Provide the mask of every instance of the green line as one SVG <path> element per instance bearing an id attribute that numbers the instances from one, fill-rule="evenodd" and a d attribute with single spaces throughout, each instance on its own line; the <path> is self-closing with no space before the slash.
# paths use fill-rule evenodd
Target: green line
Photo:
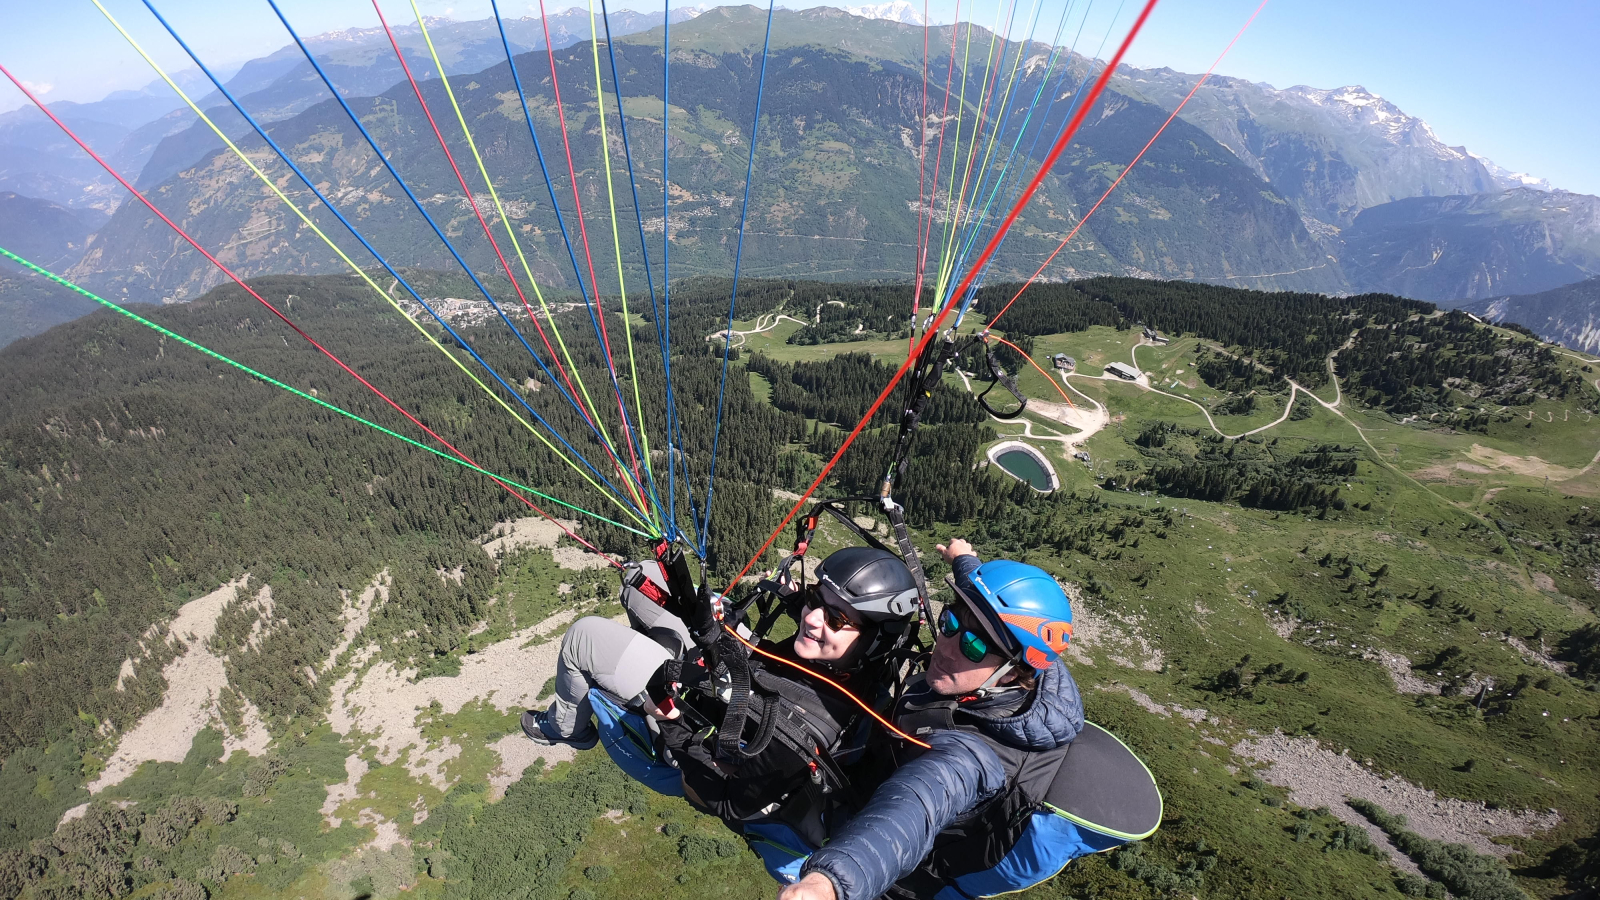
<path id="1" fill-rule="evenodd" d="M 33 271 L 161 334 L 217 360 L 329 410 L 463 467 L 477 472 L 572 510 L 649 539 L 656 537 L 612 520 L 539 491 L 423 444 L 286 384 L 233 360 L 119 306 L 13 253 L 4 247 L 0 247 L 0 254 Z"/>
<path id="2" fill-rule="evenodd" d="M 951 259 L 952 231 L 956 217 L 960 216 L 960 203 L 958 198 L 953 217 L 949 212 L 949 206 L 955 194 L 955 178 L 960 152 L 960 144 L 965 108 L 965 95 L 969 70 L 971 39 L 974 26 L 970 20 L 963 52 L 961 86 L 957 104 L 958 112 L 955 140 L 952 152 L 952 162 L 946 194 L 947 214 L 945 246 L 940 255 L 939 272 L 934 296 L 937 302 L 942 304 L 943 291 L 948 281 L 948 264 Z"/>
<path id="3" fill-rule="evenodd" d="M 395 299 L 372 279 L 371 275 L 354 262 L 308 215 L 285 194 L 284 190 L 236 145 L 145 50 L 99 0 L 91 0 L 108 21 L 163 80 L 253 173 L 360 278 L 462 372 L 536 438 L 604 495 L 604 491 L 596 481 L 507 403 L 505 399 L 486 384 L 455 355 L 442 345 L 432 333 L 403 309 Z M 653 527 L 614 497 L 606 496 L 607 500 L 643 526 Z"/>
<path id="4" fill-rule="evenodd" d="M 550 310 L 526 259 L 523 250 L 486 168 L 450 83 L 442 61 L 435 48 L 419 6 L 412 0 L 411 5 L 423 37 L 460 127 L 507 235 L 539 303 L 546 316 L 567 363 L 570 375 L 587 403 L 594 422 L 624 475 L 620 479 L 642 511 L 653 520 L 654 516 L 651 505 L 643 495 L 643 487 L 634 484 L 627 476 L 626 469 L 616 452 L 616 442 L 611 438 L 564 341 L 554 315 Z M 597 305 L 599 288 L 593 285 Z"/>
<path id="5" fill-rule="evenodd" d="M 645 428 L 630 317 L 625 284 L 623 260 L 620 244 L 617 212 L 613 187 L 613 176 L 605 113 L 605 102 L 598 51 L 598 32 L 596 25 L 593 0 L 589 0 L 589 13 L 596 85 L 596 93 L 601 142 L 605 163 L 606 181 L 611 227 L 619 281 L 619 292 L 629 365 L 644 467 L 653 482 L 648 440 Z M 619 121 L 626 115 L 621 102 L 620 83 L 616 87 L 619 99 L 618 106 Z M 597 284 L 594 289 L 597 304 L 599 293 Z"/>

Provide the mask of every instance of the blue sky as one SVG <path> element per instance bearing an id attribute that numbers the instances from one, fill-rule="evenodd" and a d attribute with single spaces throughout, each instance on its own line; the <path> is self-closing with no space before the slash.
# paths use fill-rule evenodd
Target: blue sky
<path id="1" fill-rule="evenodd" d="M 1600 195 L 1600 117 L 1594 114 L 1600 77 L 1600 4 L 1592 0 L 1525 0 L 1513 4 L 1471 0 L 1270 0 L 1264 11 L 1218 71 L 1283 87 L 1302 83 L 1324 88 L 1360 84 L 1428 122 L 1441 139 L 1571 190 Z M 141 87 L 152 75 L 87 0 L 61 0 L 50 3 L 15 4 L 0 42 L 0 60 L 18 76 L 46 90 L 45 100 L 95 100 L 114 89 Z M 1163 0 L 1128 59 L 1134 64 L 1203 72 L 1260 0 Z M 233 0 L 221 14 L 216 0 L 162 0 L 157 4 L 211 62 L 236 63 L 273 51 L 288 41 L 264 0 Z M 279 0 L 305 34 L 377 24 L 369 0 Z M 181 56 L 138 0 L 102 0 L 166 64 L 182 67 Z M 488 17 L 488 0 L 417 0 L 425 13 L 467 20 Z M 1105 32 L 1120 0 L 1093 0 L 1084 42 L 1091 48 Z M 996 0 L 963 1 L 961 18 L 993 23 Z M 391 21 L 410 18 L 409 0 L 382 0 Z M 0 109 L 12 109 L 26 102 L 8 83 L 0 88 Z M 934 21 L 951 21 L 955 0 L 930 1 Z M 537 3 L 506 0 L 501 11 L 514 15 L 537 14 Z M 1139 0 L 1126 0 L 1113 41 L 1130 20 Z M 1045 0 L 1044 20 L 1058 18 L 1061 0 Z M 554 0 L 551 11 L 568 6 L 572 0 Z M 790 8 L 818 4 L 781 0 Z"/>

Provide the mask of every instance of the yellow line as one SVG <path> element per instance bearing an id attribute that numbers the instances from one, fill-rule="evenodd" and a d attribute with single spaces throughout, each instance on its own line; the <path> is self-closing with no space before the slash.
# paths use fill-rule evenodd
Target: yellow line
<path id="1" fill-rule="evenodd" d="M 423 37 L 469 148 L 492 199 L 508 238 L 516 253 L 525 275 L 549 321 L 568 368 L 587 404 L 594 422 L 615 458 L 616 442 L 611 439 L 583 381 L 529 266 L 521 246 L 483 161 L 454 93 L 442 62 L 432 41 L 424 20 L 415 0 L 409 0 Z M 619 478 L 628 488 L 630 495 L 642 510 L 651 510 L 649 504 L 640 496 L 639 489 L 632 481 L 627 472 L 622 471 Z M 618 468 L 623 469 L 618 458 Z"/>
<path id="2" fill-rule="evenodd" d="M 418 330 L 426 340 L 453 362 L 456 366 L 558 457 L 569 465 L 611 502 L 641 524 L 651 527 L 604 489 L 482 381 L 409 314 L 336 244 L 221 130 L 169 76 L 98 0 L 91 0 L 109 22 L 189 107 L 252 171 L 269 188 L 371 288 Z"/>
<path id="3" fill-rule="evenodd" d="M 982 138 L 982 116 L 985 111 L 991 74 L 988 66 L 993 60 L 995 44 L 998 39 L 998 26 L 1001 15 L 998 5 L 995 27 L 991 32 L 991 41 L 984 64 L 984 77 L 979 94 L 979 114 L 974 123 L 974 131 L 969 149 L 967 166 L 963 170 L 962 185 L 957 197 L 957 210 L 953 221 L 962 219 L 962 205 L 967 205 L 966 214 L 970 216 L 972 204 L 966 204 L 966 191 L 973 169 L 972 165 Z M 960 232 L 959 224 L 951 236 L 951 240 L 946 249 L 947 258 L 942 264 L 941 282 L 946 283 L 953 274 L 955 259 L 955 238 Z M 1011 0 L 1013 7 L 1016 0 Z"/>
<path id="4" fill-rule="evenodd" d="M 589 9 L 597 101 L 601 134 L 601 141 L 605 162 L 606 182 L 621 301 L 622 317 L 636 412 L 636 420 L 644 458 L 642 462 L 648 472 L 650 467 L 648 438 L 645 431 L 639 384 L 624 275 L 613 183 L 613 176 L 605 113 L 605 102 L 598 50 L 598 31 L 595 24 L 593 0 L 589 0 Z M 619 101 L 618 112 L 619 118 L 625 114 Z M 598 301 L 599 292 L 596 287 L 595 295 Z M 617 89 L 620 98 L 620 83 Z"/>
<path id="5" fill-rule="evenodd" d="M 946 194 L 947 209 L 955 192 L 955 176 L 960 154 L 960 141 L 965 109 L 965 91 L 968 78 L 971 39 L 974 26 L 970 21 L 963 52 L 963 58 L 961 88 L 958 97 L 958 120 L 952 155 L 952 162 Z M 943 294 L 948 279 L 947 262 L 950 255 L 950 242 L 955 219 L 959 214 L 960 205 L 958 200 L 955 216 L 947 215 L 945 245 L 940 255 L 939 270 L 934 297 L 937 303 L 942 304 L 944 299 Z"/>

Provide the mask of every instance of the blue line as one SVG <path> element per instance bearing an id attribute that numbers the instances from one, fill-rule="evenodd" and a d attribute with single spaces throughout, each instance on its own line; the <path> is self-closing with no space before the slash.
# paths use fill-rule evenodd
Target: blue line
<path id="1" fill-rule="evenodd" d="M 996 253 L 991 256 L 979 278 L 975 278 L 967 296 L 962 298 L 961 307 L 955 324 L 959 325 L 969 308 L 983 277 L 993 265 L 1001 247 L 1010 236 L 1008 232 L 996 249 Z M 1068 119 L 1079 103 L 1087 86 L 1093 79 L 1093 59 L 1086 60 L 1086 72 L 1064 114 Z M 1071 58 L 1093 6 L 1092 1 L 1087 8 L 1068 55 L 1068 61 L 1062 76 L 1063 82 L 1070 73 Z M 1034 139 L 1024 159 L 1031 159 L 1040 137 L 1044 131 L 1043 125 L 1048 123 L 1049 108 L 1055 103 L 1055 94 L 1053 90 L 1052 97 L 1039 131 L 1035 133 Z M 1096 59 L 1100 56 L 1123 7 L 1123 3 L 1119 3 L 1117 10 L 1113 16 L 1112 22 L 1103 38 L 1100 46 L 1095 55 Z M 952 302 L 957 298 L 952 297 L 948 299 Z"/>
<path id="2" fill-rule="evenodd" d="M 960 270 L 986 220 L 995 193 L 990 191 L 989 200 L 974 219 L 973 212 L 995 173 L 995 169 L 990 165 L 982 171 L 971 195 L 972 201 L 967 207 L 967 224 L 958 228 L 959 238 L 957 243 L 960 248 L 956 257 L 955 272 Z M 1008 78 L 1008 86 L 994 112 L 990 143 L 990 149 L 998 145 L 1014 116 L 1009 110 L 1011 101 L 1018 84 L 1017 78 Z M 1037 29 L 1039 15 L 1042 11 L 1042 4 L 1037 6 L 1028 36 L 1017 42 L 1017 60 L 1013 62 L 1013 74 L 1020 63 Z M 1040 91 L 1036 91 L 1022 126 L 1024 130 L 1042 91 L 1042 83 Z M 1002 71 L 1010 49 L 1002 47 L 1001 67 L 996 72 Z M 1007 33 L 1010 33 L 1017 8 L 1014 4 L 1012 18 L 1007 25 Z M 1000 176 L 994 179 L 998 188 L 1006 167 L 1002 167 Z M 1020 129 L 1015 143 L 1020 141 L 1022 133 Z"/>
<path id="3" fill-rule="evenodd" d="M 497 4 L 497 0 L 491 0 L 491 5 L 505 52 L 509 68 L 541 171 L 545 181 L 559 229 L 566 247 L 580 294 L 588 310 L 597 339 L 601 337 L 589 292 L 586 287 L 553 185 L 528 108 L 526 96 Z M 596 408 L 593 413 L 598 417 L 599 413 Z M 656 502 L 659 507 L 658 496 Z"/>
<path id="4" fill-rule="evenodd" d="M 146 6 L 201 70 L 261 137 L 328 209 L 373 256 L 453 338 L 464 349 L 531 414 L 565 444 L 565 440 L 529 406 L 525 399 L 502 378 L 420 295 L 410 284 L 370 243 L 361 233 L 313 183 L 219 79 L 205 64 L 154 6 L 152 0 L 144 0 Z"/>
<path id="5" fill-rule="evenodd" d="M 670 245 L 669 211 L 670 206 L 670 0 L 664 0 L 663 41 L 663 301 L 665 328 L 670 343 L 671 338 Z M 688 502 L 691 522 L 696 531 L 696 540 L 693 545 L 700 557 L 704 559 L 704 552 L 700 549 L 706 542 L 694 504 L 687 458 L 682 452 L 682 442 L 678 418 L 674 416 L 672 428 L 676 444 L 680 448 L 678 461 L 682 463 L 686 497 Z M 674 483 L 669 479 L 669 497 L 676 515 Z M 675 479 L 676 467 L 669 471 L 669 478 Z"/>
<path id="6" fill-rule="evenodd" d="M 498 9 L 497 0 L 491 0 L 492 8 L 507 56 L 508 63 L 542 172 L 545 178 L 560 229 L 574 269 L 575 277 L 596 337 L 600 343 L 607 368 L 607 373 L 619 404 L 619 409 L 624 435 L 630 441 L 630 447 L 638 447 L 616 375 L 609 343 L 605 338 L 595 309 L 599 302 L 599 288 L 597 284 L 590 285 L 594 293 L 585 290 L 582 276 L 559 205 L 555 197 L 553 186 L 528 110 L 526 98 Z M 599 412 L 597 407 L 593 412 L 598 418 Z M 546 51 L 551 51 L 547 41 Z M 573 177 L 575 187 L 575 171 Z"/>
<path id="7" fill-rule="evenodd" d="M 749 197 L 753 173 L 753 162 L 757 147 L 757 139 L 770 39 L 771 25 L 775 0 L 770 0 L 750 143 L 746 182 L 740 220 L 727 328 L 724 338 L 724 351 L 712 452 L 705 505 L 705 515 L 701 538 L 702 556 L 706 549 L 706 535 L 709 531 L 717 454 L 722 424 L 729 357 L 731 353 L 731 341 Z"/>
<path id="8" fill-rule="evenodd" d="M 659 345 L 661 336 L 660 324 L 647 244 L 645 237 L 637 187 L 627 128 L 619 77 L 605 0 L 601 0 L 602 12 L 602 21 L 605 27 L 610 66 L 613 74 L 613 83 L 617 104 L 617 111 L 631 191 L 634 205 L 653 317 L 655 321 Z M 657 507 L 661 505 L 651 461 L 645 459 L 645 469 L 649 478 L 651 495 Z M 666 397 L 669 413 L 675 402 L 668 368 L 666 372 Z M 668 538 L 674 537 L 677 526 L 673 523 L 666 528 Z M 661 345 L 664 364 L 668 359 L 668 347 Z M 669 461 L 670 463 L 671 432 L 667 431 Z M 645 424 L 641 420 L 639 427 L 642 433 Z"/>
<path id="9" fill-rule="evenodd" d="M 976 243 L 981 227 L 995 199 L 1000 196 L 1010 197 L 1009 189 L 1021 172 L 1020 166 L 1014 175 L 1011 167 L 1017 156 L 1017 149 L 1029 126 L 1040 97 L 1049 83 L 1047 79 L 1042 80 L 1032 99 L 1006 160 L 976 224 L 968 230 L 962 249 L 957 258 L 957 268 L 963 265 Z M 980 285 L 983 275 L 992 266 L 999 249 L 997 246 L 996 254 L 991 256 L 979 278 L 974 280 L 958 314 L 955 325 L 959 326 L 966 312 L 967 307 Z M 1057 97 L 1057 91 L 1052 89 L 1051 98 L 1041 119 L 1041 127 L 1036 131 L 1028 153 L 1024 158 L 1031 158 Z M 1059 40 L 1070 12 L 1070 4 L 1064 11 L 1052 44 L 1052 52 L 1046 70 L 1053 66 L 1060 51 Z M 1068 49 L 1068 63 L 1058 78 L 1058 85 L 1070 76 L 1070 59 L 1077 40 L 1075 36 L 1073 47 Z M 983 184 L 988 184 L 986 172 Z M 1078 88 L 1081 95 L 1083 84 Z M 1079 36 L 1083 29 L 1080 23 Z"/>
<path id="10" fill-rule="evenodd" d="M 582 414 L 582 410 L 573 398 L 562 389 L 558 381 L 528 344 L 465 261 L 434 221 L 368 132 L 343 97 L 337 90 L 324 70 L 279 8 L 276 0 L 268 0 L 278 17 L 343 109 L 362 134 L 397 183 L 412 201 L 464 271 L 530 353 L 557 389 Z M 572 452 L 586 468 L 603 482 L 625 503 L 631 504 L 626 495 L 618 490 L 606 477 L 592 466 L 570 443 L 523 400 L 518 392 L 511 388 L 491 369 L 497 380 L 517 397 L 535 418 Z M 477 354 L 451 329 L 451 334 L 476 358 Z M 649 516 L 636 509 L 647 521 Z"/>
<path id="11" fill-rule="evenodd" d="M 586 305 L 590 304 L 590 295 L 583 278 L 559 203 L 554 192 L 553 181 L 547 167 L 528 109 L 526 97 L 497 5 L 497 0 L 491 0 L 492 8 L 507 56 L 508 64 L 521 104 L 542 174 L 545 180 L 559 228 L 572 265 L 578 287 Z"/>

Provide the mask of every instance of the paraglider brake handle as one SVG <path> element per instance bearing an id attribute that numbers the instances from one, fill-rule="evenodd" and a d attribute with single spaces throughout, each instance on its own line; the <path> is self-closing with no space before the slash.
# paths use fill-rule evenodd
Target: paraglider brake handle
<path id="1" fill-rule="evenodd" d="M 989 385 L 976 396 L 978 403 L 990 414 L 1001 419 L 1012 419 L 1021 415 L 1026 408 L 1028 399 L 1020 390 L 1013 376 L 1006 372 L 989 348 L 989 344 L 986 340 L 983 344 L 985 361 L 990 371 L 991 377 Z M 1016 399 L 1019 405 L 1015 410 L 1007 411 L 998 410 L 987 401 L 986 396 L 997 385 L 1002 386 Z M 987 332 L 981 334 L 986 336 Z"/>

